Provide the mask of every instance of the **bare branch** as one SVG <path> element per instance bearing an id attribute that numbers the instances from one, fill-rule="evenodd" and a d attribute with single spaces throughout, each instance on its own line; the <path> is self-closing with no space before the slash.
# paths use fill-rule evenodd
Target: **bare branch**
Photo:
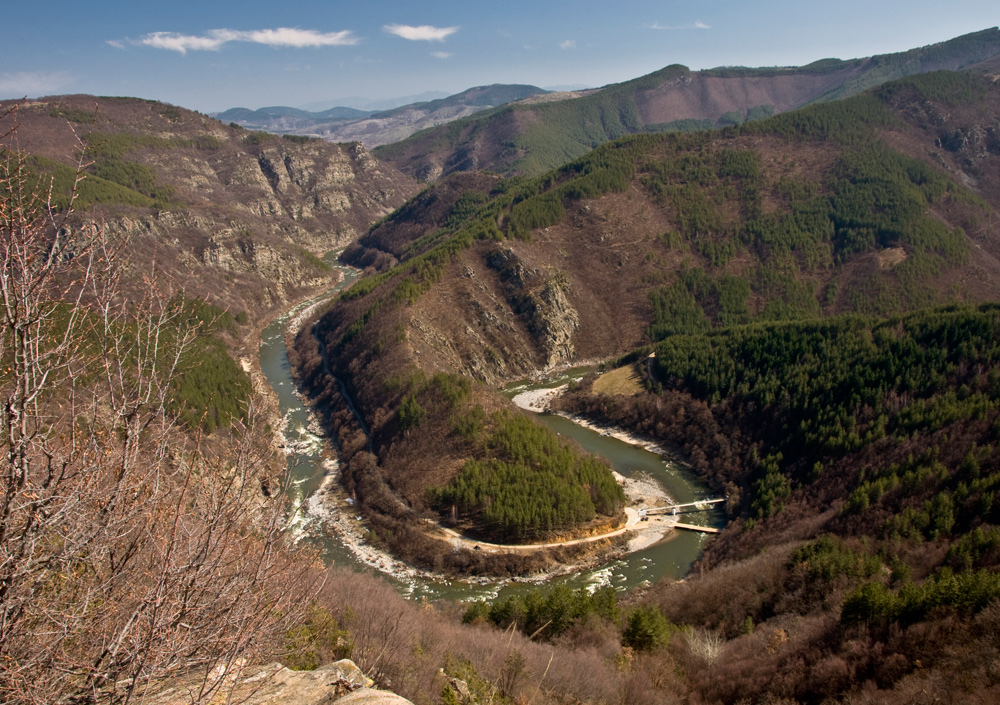
<path id="1" fill-rule="evenodd" d="M 0 114 L 5 143 L 0 156 L 0 418 L 4 462 L 0 472 L 0 702 L 49 703 L 72 698 L 127 704 L 168 674 L 202 674 L 191 692 L 192 703 L 211 699 L 234 680 L 221 677 L 275 649 L 322 579 L 285 536 L 285 505 L 260 491 L 269 474 L 269 436 L 256 426 L 253 407 L 247 419 L 209 443 L 183 429 L 170 414 L 171 390 L 185 354 L 201 331 L 171 298 L 171 288 L 150 265 L 136 301 L 122 295 L 129 242 L 111 240 L 101 224 L 70 215 L 88 162 L 82 141 L 69 209 L 54 209 L 51 182 L 40 190 L 17 143 L 16 106 Z"/>

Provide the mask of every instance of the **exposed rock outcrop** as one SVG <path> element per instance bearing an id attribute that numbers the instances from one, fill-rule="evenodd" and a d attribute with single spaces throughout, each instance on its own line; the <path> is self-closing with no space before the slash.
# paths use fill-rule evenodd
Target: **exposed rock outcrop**
<path id="1" fill-rule="evenodd" d="M 330 705 L 334 703 L 356 705 L 409 705 L 410 701 L 389 691 L 379 690 L 354 662 L 346 659 L 308 671 L 293 671 L 277 663 L 259 667 L 244 667 L 239 664 L 226 670 L 221 668 L 209 677 L 221 682 L 218 694 L 230 694 L 229 702 L 240 702 L 246 705 Z M 150 705 L 186 705 L 192 701 L 192 695 L 203 681 L 192 682 L 171 686 L 144 700 Z"/>
<path id="2" fill-rule="evenodd" d="M 579 325 L 579 315 L 566 296 L 569 280 L 559 272 L 546 273 L 530 269 L 510 247 L 502 247 L 487 255 L 487 265 L 497 272 L 510 305 L 521 318 L 545 358 L 545 367 L 551 367 L 572 359 L 574 352 L 572 337 Z"/>
<path id="3" fill-rule="evenodd" d="M 540 289 L 530 295 L 527 313 L 529 329 L 547 356 L 546 367 L 552 367 L 572 359 L 574 354 L 572 337 L 579 325 L 579 315 L 567 299 L 565 291 L 566 285 L 564 280 L 555 277 L 548 280 Z"/>
<path id="4" fill-rule="evenodd" d="M 78 145 L 76 133 L 68 121 L 86 122 L 92 145 L 85 157 L 92 161 L 75 207 L 77 219 L 103 223 L 111 235 L 128 239 L 129 263 L 139 281 L 150 279 L 184 289 L 187 295 L 202 296 L 232 311 L 269 312 L 306 291 L 329 282 L 334 274 L 313 256 L 346 247 L 373 222 L 390 213 L 418 190 L 415 181 L 380 163 L 360 144 L 334 145 L 319 139 L 285 138 L 224 125 L 201 114 L 150 101 L 63 96 L 18 105 L 19 134 L 30 155 L 53 169 L 77 166 L 67 158 Z M 104 147 L 107 135 L 114 135 L 114 148 Z"/>

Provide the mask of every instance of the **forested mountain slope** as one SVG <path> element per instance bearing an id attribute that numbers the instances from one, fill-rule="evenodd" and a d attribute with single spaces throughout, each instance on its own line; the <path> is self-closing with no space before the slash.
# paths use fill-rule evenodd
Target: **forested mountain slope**
<path id="1" fill-rule="evenodd" d="M 533 370 L 584 359 L 604 358 L 672 336 L 751 322 L 805 319 L 844 313 L 893 314 L 941 303 L 990 301 L 999 297 L 996 221 L 998 85 L 989 77 L 942 72 L 896 82 L 841 102 L 819 105 L 721 132 L 632 137 L 601 147 L 586 157 L 535 180 L 498 181 L 486 176 L 457 176 L 433 186 L 363 237 L 344 258 L 382 269 L 342 296 L 318 324 L 329 363 L 359 407 L 371 439 L 370 454 L 361 434 L 346 444 L 364 459 L 347 465 L 348 483 L 369 515 L 390 514 L 396 522 L 384 536 L 399 536 L 408 520 L 450 510 L 441 488 L 461 486 L 473 460 L 507 427 L 500 400 L 470 379 L 494 385 Z M 309 384 L 332 393 L 308 339 L 299 346 Z M 461 520 L 491 532 L 487 518 L 472 508 Z M 732 511 L 748 512 L 753 493 L 743 493 Z"/>
<path id="2" fill-rule="evenodd" d="M 393 434 L 393 394 L 403 395 L 410 410 L 439 404 L 419 383 L 377 387 L 386 370 L 460 370 L 494 384 L 533 365 L 618 353 L 646 381 L 646 391 L 630 396 L 599 395 L 588 379 L 560 400 L 563 409 L 627 428 L 676 448 L 727 500 L 732 521 L 685 582 L 653 586 L 618 624 L 623 642 L 632 646 L 628 671 L 645 679 L 644 699 L 714 702 L 990 702 L 998 690 L 996 625 L 1000 595 L 1000 519 L 994 503 L 999 477 L 1000 369 L 997 274 L 1000 86 L 995 76 L 942 72 L 898 81 L 842 102 L 811 107 L 721 133 L 624 139 L 533 182 L 494 182 L 463 176 L 443 180 L 364 237 L 347 255 L 386 270 L 340 302 L 321 323 L 329 347 L 347 352 L 351 362 L 337 366 L 373 419 L 374 449 L 389 487 L 414 441 Z M 465 617 L 531 632 L 555 617 L 576 644 L 598 639 L 600 628 L 556 591 L 471 608 Z M 434 449 L 462 452 L 432 411 L 414 422 L 415 434 L 432 435 Z M 453 475 L 427 475 L 427 485 L 461 493 L 468 484 L 455 461 Z M 487 414 L 461 401 L 451 413 L 491 423 Z M 376 344 L 376 353 L 357 360 L 357 340 Z"/>
<path id="3" fill-rule="evenodd" d="M 506 175 L 536 176 L 580 156 L 604 142 L 640 132 L 686 131 L 738 124 L 820 101 L 844 98 L 881 83 L 914 74 L 971 67 L 1000 53 L 1000 32 L 995 28 L 906 52 L 852 60 L 824 59 L 802 67 L 760 68 L 726 67 L 696 72 L 678 64 L 624 83 L 612 85 L 578 98 L 553 103 L 512 105 L 416 134 L 407 140 L 378 149 L 378 156 L 421 180 L 432 181 L 456 171 L 487 170 Z"/>

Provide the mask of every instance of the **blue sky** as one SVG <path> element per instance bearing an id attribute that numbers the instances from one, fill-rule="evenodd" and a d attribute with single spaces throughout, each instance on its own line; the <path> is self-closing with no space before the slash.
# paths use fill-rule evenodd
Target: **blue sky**
<path id="1" fill-rule="evenodd" d="M 599 86 L 634 78 L 678 62 L 696 70 L 724 65 L 764 66 L 799 65 L 830 57 L 846 59 L 915 48 L 1000 24 L 1000 4 L 995 0 L 843 0 L 819 3 L 804 0 L 636 0 L 479 0 L 420 2 L 397 0 L 343 0 L 199 1 L 44 0 L 12 3 L 4 10 L 0 33 L 0 98 L 76 93 L 153 98 L 209 113 L 232 107 L 295 106 L 357 96 L 377 100 L 432 91 L 455 93 L 473 86 L 495 83 L 525 83 L 545 87 L 571 85 Z"/>

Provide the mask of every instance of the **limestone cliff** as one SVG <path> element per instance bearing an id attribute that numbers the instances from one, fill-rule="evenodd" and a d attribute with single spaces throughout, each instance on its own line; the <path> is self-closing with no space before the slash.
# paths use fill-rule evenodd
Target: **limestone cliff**
<path id="1" fill-rule="evenodd" d="M 512 309 L 520 316 L 544 360 L 544 367 L 552 367 L 572 359 L 574 352 L 572 337 L 579 325 L 579 315 L 567 297 L 568 279 L 562 272 L 554 272 L 528 268 L 517 254 L 509 247 L 503 247 L 488 255 L 487 264 L 499 274 L 503 290 Z"/>
<path id="2" fill-rule="evenodd" d="M 389 214 L 417 190 L 416 182 L 379 162 L 360 144 L 331 144 L 318 139 L 284 138 L 224 124 L 203 115 L 153 101 L 65 96 L 18 104 L 19 135 L 38 172 L 55 176 L 55 203 L 68 202 L 75 148 L 82 144 L 85 179 L 74 202 L 78 222 L 100 221 L 114 237 L 128 238 L 129 260 L 138 279 L 155 272 L 157 281 L 169 280 L 190 295 L 203 296 L 235 311 L 266 312 L 331 279 L 332 274 L 315 256 L 353 243 L 372 223 Z"/>

